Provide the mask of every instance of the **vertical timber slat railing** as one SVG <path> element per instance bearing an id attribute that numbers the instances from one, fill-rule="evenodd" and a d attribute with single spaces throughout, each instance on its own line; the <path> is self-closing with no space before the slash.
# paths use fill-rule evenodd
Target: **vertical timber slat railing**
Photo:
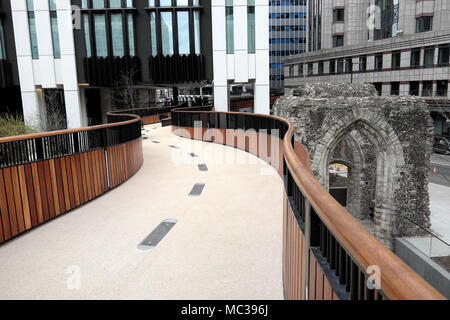
<path id="1" fill-rule="evenodd" d="M 109 124 L 78 129 L 49 132 L 4 138 L 0 138 L 0 244 L 22 233 L 94 199 L 123 182 L 139 170 L 143 163 L 141 128 L 141 118 L 137 115 L 123 114 L 108 114 Z"/>
<path id="2" fill-rule="evenodd" d="M 175 134 L 183 137 L 231 146 L 252 153 L 265 160 L 275 168 L 282 177 L 285 185 L 283 207 L 283 250 L 282 254 L 284 294 L 286 299 L 337 300 L 429 299 L 445 299 L 441 295 L 371 234 L 324 189 L 315 178 L 310 166 L 309 154 L 306 148 L 294 140 L 292 124 L 279 117 L 229 112 L 213 112 L 212 107 L 186 108 L 172 110 L 172 129 Z"/>

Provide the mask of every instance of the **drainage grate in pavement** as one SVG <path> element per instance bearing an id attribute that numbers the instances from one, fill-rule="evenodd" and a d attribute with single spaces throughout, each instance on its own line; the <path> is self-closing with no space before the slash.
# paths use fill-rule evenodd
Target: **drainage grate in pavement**
<path id="1" fill-rule="evenodd" d="M 158 141 L 152 141 L 153 143 L 157 144 L 161 143 Z"/>
<path id="2" fill-rule="evenodd" d="M 205 186 L 205 184 L 203 183 L 196 183 L 193 187 L 190 193 L 189 192 L 189 196 L 200 196 Z"/>
<path id="3" fill-rule="evenodd" d="M 198 164 L 198 167 L 200 171 L 208 171 L 208 168 L 206 164 Z"/>
<path id="4" fill-rule="evenodd" d="M 187 154 L 194 158 L 197 157 L 198 157 L 198 155 L 194 153 L 189 153 Z"/>
<path id="5" fill-rule="evenodd" d="M 167 219 L 169 220 L 165 220 L 156 228 L 138 245 L 138 249 L 143 250 L 149 250 L 157 246 L 157 245 L 167 234 L 173 227 L 177 222 L 177 220 L 171 219 Z"/>
<path id="6" fill-rule="evenodd" d="M 180 147 L 172 145 L 169 145 L 170 148 L 179 149 L 180 149 Z"/>

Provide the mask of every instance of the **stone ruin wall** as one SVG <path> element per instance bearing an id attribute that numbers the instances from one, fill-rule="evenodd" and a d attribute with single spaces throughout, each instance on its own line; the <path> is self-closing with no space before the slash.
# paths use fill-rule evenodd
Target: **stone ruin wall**
<path id="1" fill-rule="evenodd" d="M 428 178 L 433 139 L 433 123 L 426 104 L 419 98 L 407 96 L 397 96 L 379 97 L 372 84 L 344 84 L 317 83 L 303 85 L 295 89 L 287 89 L 285 95 L 278 100 L 274 106 L 274 114 L 289 120 L 295 125 L 295 138 L 306 146 L 310 153 L 313 172 L 324 187 L 328 188 L 328 166 L 333 161 L 346 163 L 350 166 L 348 198 L 347 208 L 357 219 L 364 220 L 373 215 L 373 233 L 388 246 L 392 247 L 394 237 L 420 234 L 420 230 L 410 221 L 425 228 L 430 226 L 430 217 L 428 186 Z"/>

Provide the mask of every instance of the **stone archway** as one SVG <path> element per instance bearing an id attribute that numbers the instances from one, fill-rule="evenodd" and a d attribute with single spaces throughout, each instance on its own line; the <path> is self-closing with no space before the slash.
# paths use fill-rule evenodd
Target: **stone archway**
<path id="1" fill-rule="evenodd" d="M 344 164 L 348 168 L 347 179 L 347 209 L 351 214 L 357 218 L 362 218 L 362 197 L 361 186 L 363 182 L 362 179 L 363 175 L 362 173 L 366 166 L 364 156 L 360 147 L 355 139 L 350 133 L 341 140 L 336 142 L 330 149 L 327 161 L 329 165 L 336 163 Z M 324 174 L 324 179 L 323 186 L 328 190 L 330 187 L 329 174 Z"/>
<path id="2" fill-rule="evenodd" d="M 360 132 L 370 139 L 376 151 L 377 163 L 377 170 L 375 206 L 374 218 L 375 228 L 375 235 L 379 238 L 387 245 L 391 245 L 392 241 L 392 228 L 395 224 L 395 205 L 392 200 L 396 170 L 403 162 L 403 154 L 401 146 L 396 134 L 388 123 L 378 115 L 368 111 L 361 113 L 350 113 L 326 131 L 322 139 L 317 143 L 316 150 L 322 150 L 322 152 L 316 151 L 312 159 L 312 168 L 320 182 L 324 184 L 328 175 L 329 155 L 332 150 L 332 146 L 349 134 L 353 130 Z"/>
<path id="3" fill-rule="evenodd" d="M 324 187 L 328 187 L 328 167 L 331 160 L 349 160 L 353 167 L 354 179 L 359 181 L 359 188 L 352 188 L 360 193 L 351 194 L 360 200 L 351 199 L 352 204 L 348 209 L 357 218 L 366 217 L 371 207 L 375 206 L 374 213 L 375 235 L 388 246 L 392 248 L 394 238 L 400 236 L 418 235 L 418 229 L 415 224 L 425 228 L 429 227 L 429 216 L 428 175 L 432 146 L 433 123 L 426 104 L 421 99 L 414 97 L 379 97 L 371 84 L 345 84 L 316 83 L 304 85 L 294 90 L 287 90 L 284 97 L 278 99 L 274 106 L 274 113 L 291 121 L 295 127 L 295 138 L 306 146 L 310 153 L 312 170 Z M 351 150 L 351 159 L 344 159 L 332 153 L 343 139 Z"/>

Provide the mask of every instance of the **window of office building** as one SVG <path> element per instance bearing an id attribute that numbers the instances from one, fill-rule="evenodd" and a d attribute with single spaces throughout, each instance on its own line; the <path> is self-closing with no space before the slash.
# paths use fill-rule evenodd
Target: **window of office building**
<path id="1" fill-rule="evenodd" d="M 195 54 L 200 54 L 201 52 L 200 32 L 200 12 L 198 11 L 194 11 L 194 38 Z M 196 1 L 194 1 L 194 5 L 197 5 L 198 5 L 198 0 L 196 4 Z"/>
<path id="2" fill-rule="evenodd" d="M 248 26 L 248 52 L 251 53 L 255 53 L 255 5 L 254 0 L 248 0 L 248 16 L 247 20 Z"/>
<path id="3" fill-rule="evenodd" d="M 344 9 L 337 9 L 333 10 L 333 22 L 339 22 L 344 21 Z"/>
<path id="4" fill-rule="evenodd" d="M 87 57 L 91 57 L 92 56 L 91 41 L 90 36 L 90 32 L 89 15 L 85 14 L 83 14 L 83 22 L 85 39 L 86 49 L 86 55 Z"/>
<path id="5" fill-rule="evenodd" d="M 300 76 L 302 77 L 304 73 L 303 66 L 303 64 L 299 64 L 298 69 L 299 76 Z"/>
<path id="6" fill-rule="evenodd" d="M 439 47 L 438 62 L 439 66 L 446 66 L 449 64 L 450 50 L 450 44 L 443 44 L 445 45 L 440 45 Z"/>
<path id="7" fill-rule="evenodd" d="M 435 47 L 433 46 L 429 47 L 426 47 L 424 50 L 424 59 L 423 64 L 424 68 L 432 68 L 434 65 L 434 59 Z"/>
<path id="8" fill-rule="evenodd" d="M 419 68 L 420 66 L 420 58 L 421 50 L 420 48 L 416 48 L 411 50 L 411 68 Z"/>
<path id="9" fill-rule="evenodd" d="M 290 77 L 294 77 L 294 66 L 290 66 L 289 69 L 289 75 Z"/>
<path id="10" fill-rule="evenodd" d="M 375 0 L 375 6 L 380 9 L 379 18 L 379 28 L 374 30 L 374 39 L 377 40 L 391 38 L 397 34 L 398 28 L 399 6 L 399 0 Z"/>
<path id="11" fill-rule="evenodd" d="M 6 50 L 5 41 L 3 25 L 1 18 L 0 20 L 0 60 L 5 59 L 6 59 Z"/>
<path id="12" fill-rule="evenodd" d="M 308 63 L 308 74 L 309 76 L 313 75 L 313 63 Z"/>
<path id="13" fill-rule="evenodd" d="M 401 51 L 395 51 L 393 52 L 392 53 L 392 65 L 391 63 L 392 70 L 398 70 L 400 69 L 401 59 Z"/>
<path id="14" fill-rule="evenodd" d="M 178 0 L 163 0 L 157 1 L 153 0 L 149 0 L 146 10 L 149 11 L 150 29 L 151 55 L 154 56 L 161 54 L 165 56 L 177 54 L 181 55 L 200 54 L 201 50 L 200 35 L 200 10 L 198 1 Z"/>
<path id="15" fill-rule="evenodd" d="M 400 82 L 391 82 L 391 95 L 396 95 L 398 96 L 400 92 Z"/>
<path id="16" fill-rule="evenodd" d="M 433 96 L 433 81 L 423 81 L 423 85 L 422 96 L 425 96 L 429 97 Z"/>
<path id="17" fill-rule="evenodd" d="M 420 84 L 419 81 L 412 81 L 410 82 L 409 91 L 409 95 L 415 96 L 419 96 L 419 88 Z"/>
<path id="18" fill-rule="evenodd" d="M 346 58 L 345 63 L 345 71 L 346 73 L 350 73 L 353 72 L 352 67 L 353 69 L 352 58 Z"/>
<path id="19" fill-rule="evenodd" d="M 124 45 L 124 38 L 122 30 L 123 30 L 122 18 L 122 14 L 118 14 L 114 13 L 115 14 L 111 14 L 111 33 L 112 37 L 113 55 L 116 56 L 123 57 L 125 52 Z"/>
<path id="20" fill-rule="evenodd" d="M 333 47 L 339 47 L 343 46 L 344 42 L 344 36 L 342 35 L 337 35 L 333 36 Z"/>
<path id="21" fill-rule="evenodd" d="M 428 31 L 432 31 L 433 19 L 433 17 L 431 16 L 423 16 L 419 18 L 416 18 L 416 33 L 426 32 Z"/>
<path id="22" fill-rule="evenodd" d="M 336 71 L 336 61 L 335 59 L 331 59 L 329 63 L 329 66 L 330 74 L 334 74 Z"/>
<path id="23" fill-rule="evenodd" d="M 383 67 L 383 54 L 381 53 L 379 53 L 375 55 L 375 63 L 374 68 L 375 66 L 375 71 L 382 71 Z"/>
<path id="24" fill-rule="evenodd" d="M 226 44 L 227 54 L 233 54 L 234 52 L 234 23 L 233 18 L 234 20 L 233 13 L 233 0 L 226 0 L 226 9 L 225 7 L 226 13 Z"/>
<path id="25" fill-rule="evenodd" d="M 28 21 L 29 25 L 30 40 L 31 44 L 32 56 L 33 59 L 39 59 L 39 53 L 37 40 L 35 19 L 34 8 L 33 0 L 27 0 Z"/>
<path id="26" fill-rule="evenodd" d="M 127 55 L 131 56 L 135 56 L 135 45 L 133 9 L 133 0 L 112 0 L 106 1 L 100 0 L 82 1 L 82 19 L 84 31 L 87 56 L 104 57 L 110 56 L 123 57 Z"/>
<path id="27" fill-rule="evenodd" d="M 94 28 L 96 48 L 96 55 L 99 57 L 107 57 L 108 55 L 107 41 L 106 28 L 106 20 L 105 14 L 94 14 Z"/>
<path id="28" fill-rule="evenodd" d="M 359 59 L 359 71 L 361 72 L 365 72 L 367 69 L 367 56 L 363 55 L 365 56 L 360 56 Z"/>
<path id="29" fill-rule="evenodd" d="M 134 28 L 134 23 L 133 14 L 129 13 L 128 15 L 127 13 L 128 36 L 129 52 L 130 56 L 134 56 L 135 54 L 135 47 Z"/>
<path id="30" fill-rule="evenodd" d="M 338 60 L 337 58 L 337 72 L 338 74 L 342 74 L 344 71 L 344 63 L 345 63 L 343 58 L 339 58 Z"/>
<path id="31" fill-rule="evenodd" d="M 374 83 L 375 88 L 379 96 L 383 95 L 382 94 L 382 83 L 380 82 L 376 83 Z"/>
<path id="32" fill-rule="evenodd" d="M 323 75 L 324 73 L 324 62 L 322 61 L 318 63 L 318 75 Z"/>
<path id="33" fill-rule="evenodd" d="M 182 55 L 189 55 L 190 53 L 190 45 L 189 24 L 189 12 L 187 11 L 179 11 L 178 13 L 177 11 L 178 21 L 178 38 L 179 54 Z"/>
<path id="34" fill-rule="evenodd" d="M 52 34 L 53 48 L 54 58 L 56 59 L 61 59 L 60 50 L 59 36 L 58 29 L 58 24 L 56 6 L 56 0 L 49 0 L 50 16 L 51 28 Z"/>
<path id="35" fill-rule="evenodd" d="M 173 38 L 172 12 L 165 12 L 165 11 L 160 13 L 161 32 L 162 48 L 162 53 L 164 56 L 169 55 L 173 55 L 174 51 Z"/>
<path id="36" fill-rule="evenodd" d="M 448 80 L 438 80 L 437 83 L 437 93 L 436 91 L 437 96 L 446 97 L 447 97 L 448 91 Z"/>
<path id="37" fill-rule="evenodd" d="M 152 56 L 156 56 L 158 54 L 157 47 L 157 41 L 156 22 L 156 13 L 154 12 L 150 12 L 150 28 L 151 46 Z"/>

